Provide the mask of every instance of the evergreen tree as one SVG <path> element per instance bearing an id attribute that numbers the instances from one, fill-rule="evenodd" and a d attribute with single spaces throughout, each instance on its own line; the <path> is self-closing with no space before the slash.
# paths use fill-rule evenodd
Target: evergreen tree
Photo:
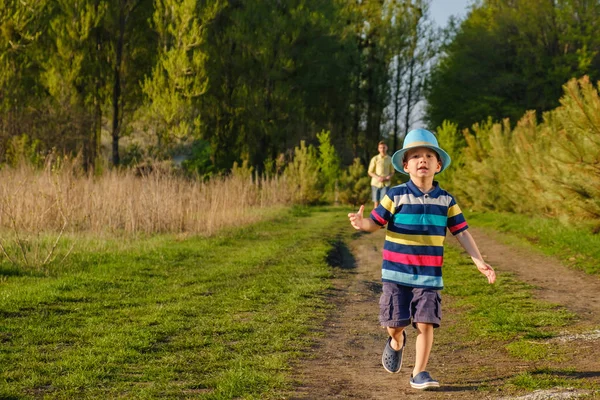
<path id="1" fill-rule="evenodd" d="M 200 136 L 210 142 L 215 163 L 221 168 L 226 167 L 238 158 L 246 158 L 260 171 L 265 159 L 273 159 L 303 139 L 315 141 L 315 133 L 326 127 L 331 129 L 332 137 L 339 139 L 343 136 L 349 101 L 348 91 L 351 66 L 347 59 L 347 47 L 351 47 L 353 38 L 343 36 L 344 23 L 340 18 L 341 7 L 336 3 L 311 0 L 300 0 L 284 2 L 257 0 L 231 4 L 224 8 L 208 29 L 207 38 L 207 71 L 210 84 L 202 105 L 203 115 Z"/>
<path id="2" fill-rule="evenodd" d="M 201 100 L 208 87 L 208 74 L 206 68 L 207 55 L 204 48 L 206 40 L 207 25 L 217 17 L 222 8 L 222 3 L 198 0 L 156 0 L 153 18 L 153 26 L 159 36 L 158 57 L 151 76 L 144 81 L 143 89 L 149 100 L 149 126 L 157 140 L 155 145 L 159 149 L 165 149 L 177 138 L 184 138 L 196 132 L 201 121 Z"/>
<path id="3" fill-rule="evenodd" d="M 68 117 L 71 121 L 71 133 L 81 142 L 85 168 L 93 170 L 99 155 L 102 118 L 102 107 L 107 99 L 106 80 L 110 67 L 107 61 L 107 48 L 102 24 L 110 4 L 101 0 L 57 0 L 52 7 L 48 34 L 43 42 L 47 47 L 45 52 L 39 55 L 43 69 L 42 82 L 52 97 L 56 105 L 68 113 Z"/>
<path id="4" fill-rule="evenodd" d="M 27 118 L 28 109 L 35 108 L 39 105 L 43 96 L 43 88 L 39 83 L 39 69 L 35 60 L 35 53 L 38 42 L 45 29 L 46 23 L 47 5 L 45 1 L 38 1 L 28 5 L 18 0 L 5 0 L 0 3 L 0 149 L 7 149 L 8 142 L 11 138 L 24 132 L 30 135 L 34 133 L 31 119 Z M 1 161 L 5 154 L 0 154 Z"/>
<path id="5" fill-rule="evenodd" d="M 366 169 L 358 157 L 356 158 L 351 166 L 343 172 L 340 181 L 340 192 L 339 196 L 342 203 L 351 205 L 354 207 L 358 207 L 369 201 L 371 193 L 370 183 L 370 179 L 367 174 Z"/>
<path id="6" fill-rule="evenodd" d="M 140 82 L 150 73 L 155 57 L 156 39 L 148 24 L 153 12 L 153 0 L 117 0 L 109 3 L 110 7 L 104 22 L 104 28 L 106 33 L 108 50 L 107 55 L 111 71 L 107 77 L 108 89 L 112 93 L 110 102 L 111 116 L 112 158 L 113 165 L 119 165 L 120 161 L 119 146 L 119 141 L 125 132 L 123 122 L 129 120 L 137 108 L 141 106 L 143 99 Z"/>

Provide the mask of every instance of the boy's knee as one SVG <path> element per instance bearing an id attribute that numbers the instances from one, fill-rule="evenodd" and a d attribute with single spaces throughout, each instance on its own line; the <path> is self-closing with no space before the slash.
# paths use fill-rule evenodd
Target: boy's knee
<path id="1" fill-rule="evenodd" d="M 415 324 L 416 326 L 417 331 L 422 332 L 433 331 L 434 329 L 434 324 L 430 323 L 419 323 L 419 322 Z"/>
<path id="2" fill-rule="evenodd" d="M 406 327 L 387 327 L 387 329 L 390 335 L 400 334 Z"/>

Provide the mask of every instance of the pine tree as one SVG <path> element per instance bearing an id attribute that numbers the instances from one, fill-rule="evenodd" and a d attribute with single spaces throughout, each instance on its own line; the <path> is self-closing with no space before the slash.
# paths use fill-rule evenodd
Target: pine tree
<path id="1" fill-rule="evenodd" d="M 106 0 L 57 0 L 52 7 L 49 28 L 45 43 L 48 47 L 44 53 L 40 55 L 40 63 L 44 69 L 42 81 L 58 106 L 64 108 L 73 122 L 73 129 L 83 144 L 84 166 L 89 170 L 94 170 L 99 155 L 102 118 L 102 107 L 107 99 L 106 81 L 110 68 L 107 58 L 106 38 L 102 26 L 109 4 Z"/>
<path id="2" fill-rule="evenodd" d="M 353 164 L 345 171 L 343 173 L 340 180 L 340 191 L 339 195 L 341 203 L 353 205 L 354 208 L 364 204 L 369 201 L 371 192 L 370 183 L 370 179 L 366 172 L 366 168 L 362 164 L 359 158 L 355 158 Z"/>
<path id="3" fill-rule="evenodd" d="M 223 7 L 223 3 L 198 0 L 156 0 L 153 18 L 153 26 L 159 36 L 159 49 L 157 62 L 150 77 L 144 81 L 143 89 L 149 100 L 149 117 L 151 128 L 157 139 L 157 148 L 167 148 L 175 139 L 187 137 L 196 133 L 201 122 L 202 98 L 208 87 L 208 74 L 206 69 L 207 55 L 205 50 L 207 25 L 216 18 Z"/>

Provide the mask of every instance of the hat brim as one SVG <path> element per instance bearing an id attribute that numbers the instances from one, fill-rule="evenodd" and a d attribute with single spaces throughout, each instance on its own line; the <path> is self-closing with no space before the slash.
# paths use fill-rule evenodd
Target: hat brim
<path id="1" fill-rule="evenodd" d="M 440 171 L 435 174 L 438 174 L 444 171 L 451 163 L 451 159 L 449 155 L 442 149 L 432 145 L 420 144 L 418 145 L 404 148 L 397 151 L 392 155 L 392 163 L 395 169 L 402 174 L 409 175 L 408 173 L 404 171 L 403 158 L 406 152 L 414 148 L 423 147 L 428 148 L 436 152 L 440 157 L 442 165 Z"/>

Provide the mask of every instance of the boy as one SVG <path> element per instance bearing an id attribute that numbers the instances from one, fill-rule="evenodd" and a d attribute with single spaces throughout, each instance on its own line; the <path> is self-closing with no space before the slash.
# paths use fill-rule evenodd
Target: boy
<path id="1" fill-rule="evenodd" d="M 480 272 L 486 276 L 490 284 L 495 282 L 495 272 L 483 259 L 474 240 L 467 230 L 468 226 L 460 209 L 451 195 L 440 187 L 434 179 L 435 174 L 442 172 L 451 164 L 450 156 L 440 148 L 434 134 L 424 129 L 416 129 L 406 135 L 402 149 L 392 155 L 392 163 L 395 169 L 411 177 L 407 183 L 391 188 L 378 207 L 373 210 L 370 218 L 363 218 L 364 204 L 357 212 L 347 214 L 354 229 L 372 232 L 378 230 L 387 224 L 386 239 L 384 244 L 382 270 L 383 291 L 380 301 L 380 322 L 387 330 L 389 335 L 382 357 L 382 363 L 387 372 L 396 373 L 400 371 L 406 338 L 405 328 L 411 324 L 417 330 L 415 363 L 409 384 L 416 389 L 426 389 L 439 386 L 439 382 L 432 378 L 426 369 L 433 342 L 433 332 L 441 323 L 441 299 L 439 291 L 443 288 L 442 272 L 443 246 L 447 227 L 470 256 Z"/>
<path id="2" fill-rule="evenodd" d="M 368 174 L 371 178 L 372 198 L 375 209 L 378 205 L 387 192 L 391 184 L 391 178 L 394 174 L 394 169 L 391 161 L 391 157 L 387 155 L 388 147 L 384 141 L 380 141 L 378 144 L 378 150 L 379 154 L 373 157 L 370 162 L 368 170 Z"/>

